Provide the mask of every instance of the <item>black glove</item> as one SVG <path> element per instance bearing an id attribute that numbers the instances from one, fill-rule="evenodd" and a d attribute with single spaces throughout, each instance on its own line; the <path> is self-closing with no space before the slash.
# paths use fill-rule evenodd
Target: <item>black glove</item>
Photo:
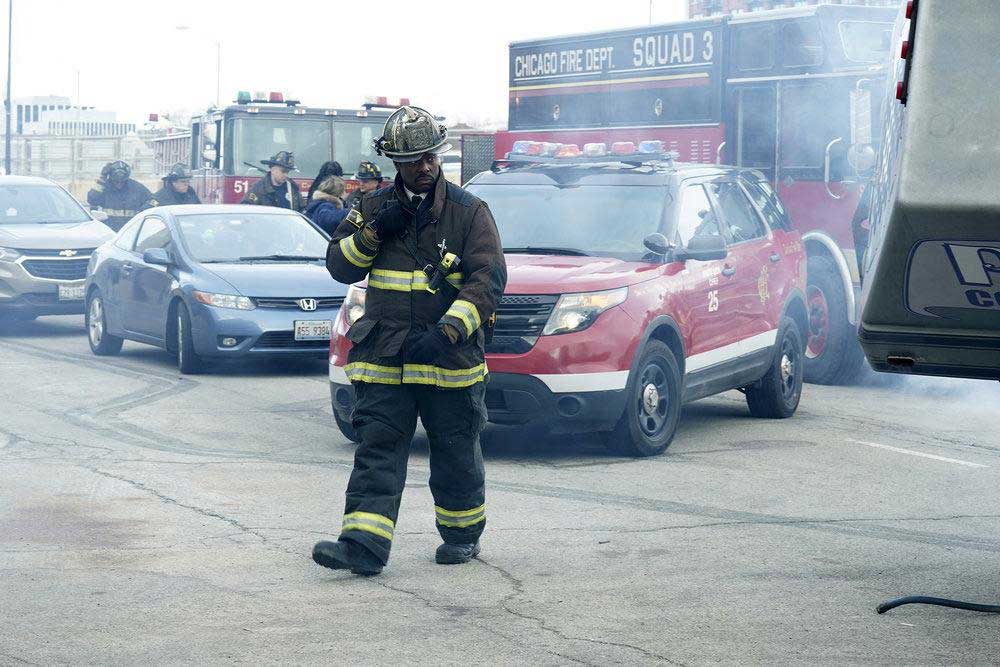
<path id="1" fill-rule="evenodd" d="M 385 240 L 394 235 L 398 234 L 405 229 L 407 221 L 407 217 L 402 205 L 399 201 L 397 197 L 393 196 L 390 199 L 383 203 L 371 224 L 371 228 L 375 231 L 380 240 Z"/>
<path id="2" fill-rule="evenodd" d="M 441 328 L 435 328 L 428 331 L 410 334 L 406 342 L 406 361 L 421 364 L 433 362 L 452 346 L 451 341 Z"/>

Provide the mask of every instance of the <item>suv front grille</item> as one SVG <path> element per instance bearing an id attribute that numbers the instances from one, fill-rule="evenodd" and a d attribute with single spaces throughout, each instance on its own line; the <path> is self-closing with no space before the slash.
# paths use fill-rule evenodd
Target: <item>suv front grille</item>
<path id="1" fill-rule="evenodd" d="M 298 303 L 299 299 L 295 298 L 254 297 L 253 300 L 258 308 L 283 309 L 301 309 Z M 340 307 L 344 301 L 344 297 L 330 297 L 326 298 L 316 298 L 317 305 L 317 309 L 328 309 Z"/>
<path id="2" fill-rule="evenodd" d="M 492 341 L 486 348 L 486 352 L 514 354 L 527 352 L 533 347 L 545 326 L 558 300 L 558 295 L 507 295 L 502 297 L 501 302 L 497 310 L 497 320 Z"/>
<path id="3" fill-rule="evenodd" d="M 62 254 L 68 250 L 75 251 L 73 257 L 89 257 L 97 248 L 80 248 L 58 249 L 32 249 L 12 248 L 23 255 L 30 257 L 66 257 Z"/>
<path id="4" fill-rule="evenodd" d="M 88 256 L 80 259 L 62 260 L 34 259 L 25 259 L 22 264 L 26 271 L 34 277 L 44 279 L 72 281 L 85 279 L 89 260 Z"/>

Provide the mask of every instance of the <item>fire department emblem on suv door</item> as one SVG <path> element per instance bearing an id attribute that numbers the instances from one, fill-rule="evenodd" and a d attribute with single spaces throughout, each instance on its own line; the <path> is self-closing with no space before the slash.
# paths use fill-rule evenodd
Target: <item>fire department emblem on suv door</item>
<path id="1" fill-rule="evenodd" d="M 763 266 L 757 281 L 758 293 L 761 303 L 764 304 L 770 297 L 768 283 L 768 266 Z"/>
<path id="2" fill-rule="evenodd" d="M 315 311 L 317 308 L 317 303 L 316 299 L 310 298 L 303 298 L 298 300 L 298 304 L 301 310 L 306 311 Z"/>

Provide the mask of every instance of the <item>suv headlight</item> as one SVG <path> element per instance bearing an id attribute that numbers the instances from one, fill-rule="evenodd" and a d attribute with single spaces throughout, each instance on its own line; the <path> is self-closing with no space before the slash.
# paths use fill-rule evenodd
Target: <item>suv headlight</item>
<path id="1" fill-rule="evenodd" d="M 253 310 L 255 306 L 254 302 L 250 299 L 244 296 L 211 293 L 199 291 L 194 291 L 193 295 L 196 301 L 213 307 L 246 310 Z"/>
<path id="2" fill-rule="evenodd" d="M 565 294 L 560 297 L 541 335 L 553 335 L 580 331 L 590 327 L 600 314 L 609 309 L 624 302 L 627 298 L 628 287 L 617 288 L 617 289 L 595 292 L 572 294 Z"/>
<path id="3" fill-rule="evenodd" d="M 16 250 L 10 248 L 0 247 L 0 261 L 8 262 L 12 262 L 22 255 Z"/>
<path id="4" fill-rule="evenodd" d="M 364 315 L 366 299 L 366 289 L 352 285 L 349 288 L 342 307 L 345 313 L 347 319 L 348 325 L 352 325 Z"/>

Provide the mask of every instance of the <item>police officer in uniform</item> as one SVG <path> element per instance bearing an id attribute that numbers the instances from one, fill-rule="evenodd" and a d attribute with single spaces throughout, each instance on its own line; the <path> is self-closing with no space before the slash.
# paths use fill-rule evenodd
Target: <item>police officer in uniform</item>
<path id="1" fill-rule="evenodd" d="M 148 205 L 151 207 L 184 204 L 201 204 L 200 200 L 195 191 L 190 187 L 191 171 L 182 163 L 176 163 L 162 180 L 164 184 L 162 188 L 152 195 Z"/>
<path id="2" fill-rule="evenodd" d="M 108 216 L 107 225 L 117 232 L 137 213 L 145 208 L 151 196 L 150 191 L 142 184 L 130 178 L 132 169 L 126 162 L 120 160 L 106 164 L 103 168 L 96 186 L 88 192 L 87 199 L 91 208 L 101 208 Z"/>
<path id="3" fill-rule="evenodd" d="M 260 162 L 269 168 L 268 173 L 253 185 L 242 200 L 240 204 L 246 204 L 281 207 L 300 212 L 303 208 L 302 197 L 297 185 L 289 177 L 290 171 L 297 171 L 293 154 L 287 151 L 280 151 L 269 159 Z"/>
<path id="4" fill-rule="evenodd" d="M 364 161 L 359 164 L 355 177 L 359 182 L 359 187 L 349 196 L 345 202 L 345 208 L 349 210 L 357 207 L 360 202 L 362 195 L 375 191 L 381 186 L 383 179 L 380 168 L 375 163 L 368 161 Z"/>
<path id="5" fill-rule="evenodd" d="M 448 149 L 447 130 L 423 109 L 406 105 L 392 113 L 375 145 L 378 152 L 392 159 L 398 171 L 394 185 L 360 197 L 361 222 L 351 215 L 337 228 L 328 248 L 327 267 L 334 279 L 349 284 L 368 278 L 365 313 L 346 333 L 353 344 L 345 370 L 357 396 L 351 422 L 360 440 L 346 494 L 346 505 L 339 541 L 319 541 L 312 550 L 315 563 L 368 576 L 381 572 L 389 557 L 406 473 L 409 448 L 419 415 L 430 441 L 430 488 L 435 504 L 436 526 L 444 543 L 437 548 L 436 561 L 442 564 L 465 563 L 478 555 L 485 522 L 485 471 L 478 438 L 487 418 L 484 396 L 484 331 L 503 293 L 508 273 L 495 221 L 484 202 L 441 176 L 439 154 Z"/>

